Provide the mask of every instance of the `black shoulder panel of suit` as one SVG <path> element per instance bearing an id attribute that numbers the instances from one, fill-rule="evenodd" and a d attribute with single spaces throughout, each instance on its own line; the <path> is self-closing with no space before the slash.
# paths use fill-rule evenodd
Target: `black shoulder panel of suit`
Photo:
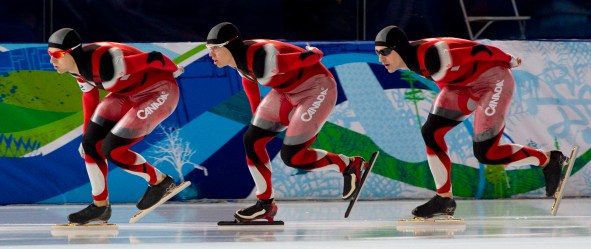
<path id="1" fill-rule="evenodd" d="M 303 61 L 304 60 L 308 57 L 314 55 L 315 55 L 317 54 L 311 51 L 307 51 L 302 53 L 301 53 L 299 58 Z"/>
<path id="2" fill-rule="evenodd" d="M 401 56 L 408 68 L 412 71 L 416 73 L 421 74 L 418 55 L 417 56 L 419 46 L 425 43 L 425 41 L 423 40 L 419 40 L 417 41 L 411 42 L 410 46 L 407 51 L 403 51 L 401 55 Z"/>
<path id="3" fill-rule="evenodd" d="M 104 82 L 112 80 L 114 76 L 114 70 L 113 59 L 112 55 L 108 52 L 106 52 L 101 56 L 100 61 L 100 63 L 99 72 L 101 80 Z"/>
<path id="4" fill-rule="evenodd" d="M 163 57 L 162 53 L 155 51 L 153 51 L 148 54 L 147 63 L 148 64 L 149 64 L 154 61 L 160 61 L 163 67 L 164 65 L 165 67 L 165 61 Z"/>
<path id="5" fill-rule="evenodd" d="M 83 52 L 79 58 L 75 58 L 78 68 L 80 76 L 86 80 L 92 81 L 93 77 L 92 76 L 92 55 L 93 53 L 99 46 L 95 44 L 90 44 L 84 47 L 83 48 Z"/>
<path id="6" fill-rule="evenodd" d="M 253 67 L 253 72 L 257 78 L 259 78 L 263 77 L 265 70 L 265 65 L 266 53 L 265 48 L 264 50 L 262 46 L 256 50 L 254 53 L 253 58 L 253 62 L 252 69 Z"/>
<path id="7" fill-rule="evenodd" d="M 425 63 L 425 67 L 429 73 L 431 75 L 436 73 L 440 70 L 441 62 L 437 48 L 434 46 L 430 46 L 425 52 L 425 59 L 424 57 Z"/>
<path id="8" fill-rule="evenodd" d="M 483 44 L 479 44 L 472 47 L 471 55 L 473 56 L 483 51 L 489 54 L 490 57 L 491 55 L 492 57 L 493 53 L 488 47 Z"/>

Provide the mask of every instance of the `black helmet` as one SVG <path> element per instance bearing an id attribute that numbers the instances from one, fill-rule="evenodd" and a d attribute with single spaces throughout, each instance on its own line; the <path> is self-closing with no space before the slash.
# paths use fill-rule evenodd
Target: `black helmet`
<path id="1" fill-rule="evenodd" d="M 396 26 L 389 26 L 382 29 L 377 35 L 375 39 L 375 46 L 381 46 L 390 47 L 400 53 L 400 49 L 405 49 L 409 46 L 409 42 L 407 36 L 403 30 Z"/>
<path id="2" fill-rule="evenodd" d="M 62 28 L 51 35 L 48 40 L 48 47 L 52 47 L 57 48 L 64 50 L 70 49 L 76 47 L 82 43 L 81 39 L 79 35 L 75 30 L 68 28 Z"/>
<path id="3" fill-rule="evenodd" d="M 222 23 L 218 24 L 211 29 L 208 34 L 206 44 L 221 44 L 227 42 L 232 43 L 235 41 L 242 41 L 240 33 L 237 27 L 231 23 L 227 22 Z"/>
<path id="4" fill-rule="evenodd" d="M 210 30 L 208 34 L 206 44 L 216 44 L 220 45 L 223 44 L 229 50 L 237 64 L 237 66 L 241 69 L 248 71 L 246 65 L 246 46 L 244 43 L 239 30 L 235 25 L 229 22 L 223 22 L 216 25 Z"/>
<path id="5" fill-rule="evenodd" d="M 62 28 L 55 32 L 49 37 L 48 42 L 48 47 L 57 48 L 63 50 L 73 49 L 69 53 L 74 59 L 78 65 L 80 60 L 81 60 L 83 52 L 81 45 L 82 41 L 78 33 L 74 30 L 70 28 Z"/>

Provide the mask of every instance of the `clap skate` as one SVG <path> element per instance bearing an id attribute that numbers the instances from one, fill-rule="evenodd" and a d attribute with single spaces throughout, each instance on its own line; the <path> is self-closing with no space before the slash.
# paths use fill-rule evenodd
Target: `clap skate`
<path id="1" fill-rule="evenodd" d="M 93 204 L 94 203 L 81 210 L 77 212 L 73 213 L 68 216 L 68 224 L 57 224 L 52 226 L 52 231 L 77 230 L 87 230 L 100 231 L 117 230 L 119 225 L 113 224 L 109 224 L 108 221 L 111 216 L 111 205 L 100 207 Z M 90 223 L 92 222 L 99 222 L 97 223 Z"/>
<path id="2" fill-rule="evenodd" d="M 157 185 L 150 185 L 142 198 L 138 203 L 137 206 L 141 210 L 130 219 L 128 223 L 134 223 L 145 216 L 164 203 L 189 186 L 192 183 L 189 181 L 185 181 L 177 187 L 173 179 L 167 175 L 163 181 Z"/>
<path id="3" fill-rule="evenodd" d="M 415 217 L 411 219 L 403 219 L 398 221 L 397 224 L 399 226 L 410 225 L 437 225 L 441 224 L 448 225 L 465 225 L 464 219 L 458 219 L 453 217 L 456 208 L 456 204 L 454 198 L 443 197 L 436 195 L 426 203 L 415 208 L 412 212 Z"/>
<path id="4" fill-rule="evenodd" d="M 554 200 L 551 210 L 552 215 L 555 216 L 558 210 L 560 202 L 562 198 L 564 193 L 564 189 L 567 183 L 572 171 L 574 163 L 575 162 L 578 150 L 578 146 L 574 146 L 568 158 L 567 159 L 566 171 L 564 175 L 562 176 L 559 184 L 557 188 L 555 193 L 553 194 Z M 564 164 L 564 161 L 561 161 L 561 167 L 560 174 L 562 171 L 562 164 Z"/>
<path id="5" fill-rule="evenodd" d="M 234 214 L 235 220 L 233 221 L 222 221 L 218 222 L 218 226 L 224 226 L 247 225 L 260 225 L 283 226 L 285 222 L 281 221 L 275 221 L 274 217 L 276 214 L 278 209 L 273 199 L 269 200 L 257 200 L 256 204 L 247 208 L 239 210 Z M 267 220 L 262 222 L 261 219 Z"/>
<path id="6" fill-rule="evenodd" d="M 346 212 L 344 216 L 347 219 L 354 205 L 357 201 L 358 199 L 365 182 L 375 163 L 379 154 L 379 151 L 375 151 L 372 155 L 369 161 L 365 167 L 364 168 L 363 173 L 359 180 L 358 184 L 356 184 L 356 188 L 355 188 L 353 193 L 349 196 L 352 197 L 352 198 L 347 208 Z"/>

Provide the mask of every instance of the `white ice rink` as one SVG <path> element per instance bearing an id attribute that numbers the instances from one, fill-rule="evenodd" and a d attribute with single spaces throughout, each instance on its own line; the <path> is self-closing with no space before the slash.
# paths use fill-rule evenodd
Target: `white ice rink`
<path id="1" fill-rule="evenodd" d="M 556 217 L 549 214 L 553 199 L 510 199 L 506 200 L 459 200 L 455 217 L 465 219 L 465 226 L 430 226 L 419 228 L 397 226 L 396 220 L 410 217 L 410 210 L 427 200 L 361 201 L 354 208 L 349 218 L 343 218 L 348 201 L 278 201 L 279 211 L 276 219 L 285 221 L 284 228 L 248 227 L 221 230 L 216 223 L 221 220 L 232 220 L 233 211 L 254 204 L 250 202 L 169 203 L 164 205 L 134 224 L 128 224 L 129 219 L 137 210 L 134 205 L 113 205 L 113 215 L 109 223 L 119 224 L 119 229 L 110 231 L 89 231 L 60 232 L 52 231 L 51 226 L 57 223 L 65 223 L 67 214 L 82 209 L 83 205 L 28 205 L 0 206 L 0 248 L 143 248 L 158 249 L 187 248 L 197 249 L 206 248 L 243 248 L 272 249 L 289 248 L 306 249 L 357 248 L 361 249 L 380 248 L 426 248 L 430 249 L 451 248 L 481 249 L 486 248 L 553 248 L 589 248 L 591 244 L 591 199 L 564 199 Z"/>

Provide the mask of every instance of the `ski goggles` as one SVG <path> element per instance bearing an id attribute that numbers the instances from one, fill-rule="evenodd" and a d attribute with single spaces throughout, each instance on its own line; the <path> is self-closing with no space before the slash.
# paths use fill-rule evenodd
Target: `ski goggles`
<path id="1" fill-rule="evenodd" d="M 234 40 L 238 38 L 238 36 L 235 37 L 225 42 L 217 44 L 208 44 L 206 45 L 207 49 L 212 50 L 214 50 L 223 47 L 227 45 Z"/>
<path id="2" fill-rule="evenodd" d="M 81 44 L 79 44 L 71 48 L 66 50 L 62 50 L 54 51 L 53 52 L 48 50 L 48 53 L 52 58 L 59 59 L 63 57 L 68 53 L 69 53 L 75 49 L 81 46 Z"/>
<path id="3" fill-rule="evenodd" d="M 388 56 L 394 49 L 394 47 L 386 47 L 386 48 L 379 50 L 375 50 L 375 51 L 377 55 Z"/>

